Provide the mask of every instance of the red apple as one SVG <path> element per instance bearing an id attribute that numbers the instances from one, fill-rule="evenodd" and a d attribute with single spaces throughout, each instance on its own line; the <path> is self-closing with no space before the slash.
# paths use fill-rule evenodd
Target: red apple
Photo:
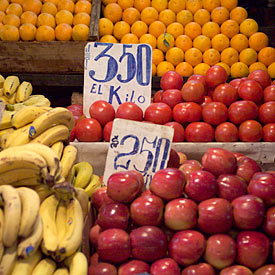
<path id="1" fill-rule="evenodd" d="M 95 253 L 93 253 L 92 256 L 91 256 L 89 261 L 90 265 L 95 265 L 99 264 L 99 256 L 97 252 Z"/>
<path id="2" fill-rule="evenodd" d="M 217 234 L 209 237 L 206 243 L 206 248 L 204 258 L 206 261 L 214 267 L 218 269 L 222 269 L 233 264 L 236 256 L 236 244 L 233 238 L 228 235 L 224 234 Z"/>
<path id="3" fill-rule="evenodd" d="M 113 200 L 108 196 L 107 191 L 107 186 L 106 188 L 105 186 L 98 189 L 92 194 L 91 201 L 93 206 L 98 210 L 102 205 L 110 203 L 114 203 L 114 200 Z"/>
<path id="4" fill-rule="evenodd" d="M 261 267 L 254 272 L 254 275 L 274 275 L 275 273 L 275 265 L 273 264 L 269 264 L 271 265 L 266 265 L 262 267 Z"/>
<path id="5" fill-rule="evenodd" d="M 206 83 L 208 87 L 212 87 L 213 88 L 219 85 L 220 84 L 225 83 L 228 77 L 226 70 L 222 67 L 218 65 L 215 65 L 208 69 L 206 73 Z"/>
<path id="6" fill-rule="evenodd" d="M 164 215 L 164 219 L 165 225 L 169 228 L 173 230 L 180 230 L 191 229 L 195 227 L 196 226 L 197 214 L 197 206 L 195 202 L 189 199 L 182 198 L 178 198 L 170 201 L 166 204 Z"/>
<path id="7" fill-rule="evenodd" d="M 90 230 L 89 235 L 90 243 L 95 246 L 97 246 L 98 239 L 99 235 L 102 231 L 102 228 L 97 224 L 93 226 Z"/>
<path id="8" fill-rule="evenodd" d="M 183 84 L 183 79 L 180 74 L 174 71 L 169 71 L 165 73 L 164 73 L 162 77 L 161 78 L 160 83 L 161 89 L 165 90 L 170 89 L 181 89 L 181 88 Z"/>
<path id="9" fill-rule="evenodd" d="M 179 156 L 175 150 L 173 149 L 170 150 L 169 160 L 168 158 L 167 168 L 179 168 L 179 163 L 180 161 Z"/>
<path id="10" fill-rule="evenodd" d="M 133 173 L 138 177 L 139 181 L 139 190 L 140 188 L 139 192 L 141 193 L 144 189 L 144 179 L 143 175 L 139 172 L 135 170 L 131 170 L 132 174 Z"/>
<path id="11" fill-rule="evenodd" d="M 267 86 L 271 85 L 271 78 L 267 71 L 261 70 L 255 70 L 248 75 L 248 79 L 250 80 L 252 79 L 258 82 L 264 90 Z"/>
<path id="12" fill-rule="evenodd" d="M 204 86 L 206 90 L 207 88 L 206 79 L 205 75 L 194 74 L 190 76 L 187 80 L 187 81 L 194 80 L 200 81 Z"/>
<path id="13" fill-rule="evenodd" d="M 174 199 L 181 196 L 183 191 L 185 180 L 184 175 L 179 169 L 171 168 L 168 168 L 157 171 L 153 177 L 150 186 L 150 190 L 154 193 L 160 197 L 165 200 L 169 200 Z"/>
<path id="14" fill-rule="evenodd" d="M 183 126 L 179 123 L 174 121 L 170 122 L 167 123 L 163 125 L 165 126 L 168 126 L 174 129 L 173 142 L 183 142 L 184 140 L 184 130 Z"/>
<path id="15" fill-rule="evenodd" d="M 244 157 L 239 158 L 237 162 L 237 166 L 236 175 L 240 176 L 242 178 L 247 182 L 249 182 L 252 177 L 255 174 L 253 173 L 260 172 L 261 170 L 261 168 L 258 163 L 254 160 L 248 157 L 244 156 Z"/>
<path id="16" fill-rule="evenodd" d="M 130 260 L 130 261 L 123 264 L 119 267 L 118 271 L 118 275 L 134 275 L 145 272 L 149 273 L 150 269 L 149 264 L 143 261 L 137 260 Z"/>
<path id="17" fill-rule="evenodd" d="M 222 271 L 221 269 L 220 275 L 253 275 L 252 271 L 246 267 L 244 266 L 238 265 L 234 265 L 223 269 Z"/>
<path id="18" fill-rule="evenodd" d="M 202 171 L 203 168 L 202 167 L 199 163 L 197 165 L 196 163 L 184 162 L 179 168 L 183 173 L 185 177 L 185 179 L 186 183 L 189 179 L 189 176 L 192 172 L 197 171 Z"/>
<path id="19" fill-rule="evenodd" d="M 213 234 L 229 232 L 232 226 L 233 218 L 232 207 L 229 201 L 222 198 L 212 198 L 201 202 L 198 206 L 198 213 L 199 217 L 198 219 L 198 223 L 200 230 L 208 234 Z"/>
<path id="20" fill-rule="evenodd" d="M 174 260 L 170 258 L 165 258 L 157 260 L 153 263 L 152 264 L 150 268 L 150 274 L 153 275 L 181 275 L 180 272 L 180 268 L 175 260 Z"/>
<path id="21" fill-rule="evenodd" d="M 88 275 L 118 275 L 116 267 L 114 265 L 107 263 L 100 263 L 97 265 L 91 265 L 88 270 Z"/>
<path id="22" fill-rule="evenodd" d="M 165 90 L 161 95 L 161 102 L 165 103 L 170 106 L 171 109 L 173 109 L 176 104 L 183 102 L 183 100 L 181 90 L 177 89 L 167 89 L 169 90 Z"/>
<path id="23" fill-rule="evenodd" d="M 237 260 L 240 264 L 252 269 L 256 269 L 264 265 L 267 259 L 269 252 L 269 240 L 266 235 L 260 232 L 252 231 L 242 231 L 237 238 Z"/>
<path id="24" fill-rule="evenodd" d="M 174 259 L 178 264 L 186 266 L 194 263 L 198 261 L 199 258 L 203 255 L 205 248 L 206 242 L 204 237 L 200 232 L 193 230 L 184 230 L 176 233 L 172 238 L 169 244 L 169 253 L 170 257 Z"/>
<path id="25" fill-rule="evenodd" d="M 107 261 L 113 263 L 120 263 L 128 259 L 130 256 L 131 249 L 130 248 L 130 238 L 128 234 L 128 233 L 121 229 L 108 229 L 100 233 L 98 240 L 98 253 L 101 261 Z"/>
<path id="26" fill-rule="evenodd" d="M 191 265 L 183 269 L 182 274 L 183 275 L 216 275 L 214 268 L 210 265 L 206 263 L 198 263 L 200 264 L 192 265 Z"/>
<path id="27" fill-rule="evenodd" d="M 267 210 L 264 224 L 263 228 L 266 233 L 270 236 L 274 238 L 275 238 L 275 206 L 271 207 Z"/>

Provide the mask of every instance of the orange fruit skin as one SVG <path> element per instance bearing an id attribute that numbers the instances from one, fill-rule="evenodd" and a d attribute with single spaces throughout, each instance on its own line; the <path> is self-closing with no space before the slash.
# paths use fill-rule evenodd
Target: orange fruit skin
<path id="1" fill-rule="evenodd" d="M 67 41 L 71 40 L 72 34 L 72 27 L 68 24 L 64 23 L 60 23 L 62 24 L 57 25 L 55 29 L 55 34 L 56 40 L 63 41 Z"/>
<path id="2" fill-rule="evenodd" d="M 44 26 L 46 25 L 38 27 L 38 28 L 36 32 L 36 40 L 39 41 L 51 41 L 55 40 L 55 32 L 53 28 L 49 26 Z"/>
<path id="3" fill-rule="evenodd" d="M 205 9 L 199 9 L 194 15 L 194 21 L 202 26 L 206 23 L 210 21 L 210 15 L 209 11 L 208 11 Z"/>
<path id="4" fill-rule="evenodd" d="M 185 61 L 189 63 L 190 65 L 195 66 L 202 62 L 202 55 L 201 51 L 195 48 L 192 48 L 188 50 L 185 53 Z"/>
<path id="5" fill-rule="evenodd" d="M 198 23 L 194 22 L 192 22 L 188 23 L 185 27 L 185 34 L 191 38 L 192 40 L 196 38 L 197 36 L 201 35 L 202 31 L 202 29 L 200 25 Z"/>
<path id="6" fill-rule="evenodd" d="M 175 43 L 176 47 L 177 47 L 181 48 L 184 52 L 191 48 L 192 48 L 192 42 L 191 38 L 186 35 L 181 35 L 177 37 Z"/>
<path id="7" fill-rule="evenodd" d="M 268 46 L 269 40 L 268 36 L 262 32 L 257 32 L 253 34 L 249 37 L 249 47 L 255 49 L 253 50 L 259 51 L 263 48 Z"/>
<path id="8" fill-rule="evenodd" d="M 258 54 L 258 61 L 261 62 L 267 66 L 271 65 L 274 61 L 275 63 L 275 49 L 271 47 L 265 47 L 261 49 Z"/>
<path id="9" fill-rule="evenodd" d="M 116 3 L 111 3 L 106 6 L 105 7 L 103 11 L 104 17 L 109 19 L 114 23 L 115 23 L 121 20 L 122 16 L 122 8 Z"/>
<path id="10" fill-rule="evenodd" d="M 180 63 L 176 66 L 175 71 L 179 73 L 182 77 L 188 77 L 192 75 L 193 73 L 193 68 L 189 63 L 185 62 L 182 62 Z"/>
<path id="11" fill-rule="evenodd" d="M 226 8 L 222 7 L 218 7 L 213 10 L 212 9 L 211 16 L 212 21 L 218 23 L 220 25 L 225 21 L 229 19 L 230 15 L 228 10 Z"/>
<path id="12" fill-rule="evenodd" d="M 128 8 L 123 11 L 122 20 L 126 22 L 131 25 L 135 22 L 139 20 L 140 20 L 141 14 L 140 16 L 140 12 L 137 9 L 133 8 Z"/>

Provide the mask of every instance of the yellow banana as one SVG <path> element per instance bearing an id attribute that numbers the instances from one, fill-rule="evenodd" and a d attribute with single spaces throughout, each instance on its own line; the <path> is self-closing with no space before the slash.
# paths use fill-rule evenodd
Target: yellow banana
<path id="1" fill-rule="evenodd" d="M 65 235 L 66 231 L 67 213 L 67 208 L 65 202 L 61 200 L 58 206 L 56 217 L 56 225 L 57 229 L 58 237 L 59 242 L 61 242 L 63 239 Z"/>
<path id="2" fill-rule="evenodd" d="M 38 180 L 40 177 L 40 171 L 38 167 L 35 169 L 22 168 L 10 170 L 2 173 L 0 173 L 0 185 L 8 184 L 12 184 L 11 185 L 15 182 L 19 181 L 23 179 L 27 179 L 29 178 L 36 177 Z"/>
<path id="3" fill-rule="evenodd" d="M 16 94 L 16 102 L 19 103 L 27 100 L 31 94 L 33 89 L 32 84 L 29 82 L 24 81 L 17 87 Z"/>
<path id="4" fill-rule="evenodd" d="M 59 141 L 55 143 L 51 146 L 51 149 L 55 151 L 58 156 L 59 160 L 61 159 L 64 147 L 64 143 L 61 141 Z"/>
<path id="5" fill-rule="evenodd" d="M 87 187 L 90 181 L 93 174 L 93 168 L 91 164 L 85 161 L 78 163 L 73 166 L 71 174 L 72 180 L 72 184 L 76 187 L 83 188 Z"/>
<path id="6" fill-rule="evenodd" d="M 86 192 L 81 188 L 75 188 L 76 192 L 76 198 L 79 202 L 81 206 L 83 214 L 83 218 L 85 222 L 85 219 L 89 211 L 89 206 L 90 206 L 89 202 L 89 198 Z"/>
<path id="7" fill-rule="evenodd" d="M 7 97 L 3 95 L 1 96 L 0 97 L 0 101 L 1 101 L 6 104 L 10 103 L 9 102 Z"/>
<path id="8" fill-rule="evenodd" d="M 4 253 L 3 235 L 3 231 L 4 219 L 4 213 L 2 209 L 0 207 L 0 262 L 1 264 L 1 260 Z"/>
<path id="9" fill-rule="evenodd" d="M 0 139 L 0 145 L 2 151 L 5 147 L 6 149 L 6 143 L 9 137 L 14 131 L 14 129 L 10 128 L 6 129 L 6 130 L 10 130 L 12 131 L 8 131 L 1 136 Z M 4 131 L 5 131 L 5 130 L 1 130 Z"/>
<path id="10" fill-rule="evenodd" d="M 0 195 L 4 203 L 4 215 L 3 238 L 3 242 L 6 247 L 11 247 L 16 243 L 18 236 L 20 226 L 21 218 L 21 202 L 20 197 L 16 189 L 11 186 L 7 185 L 4 185 L 0 186 Z"/>
<path id="11" fill-rule="evenodd" d="M 35 267 L 31 274 L 32 275 L 52 275 L 56 269 L 56 263 L 52 260 L 48 258 L 41 260 Z"/>
<path id="12" fill-rule="evenodd" d="M 3 84 L 4 94 L 9 97 L 9 96 L 13 95 L 16 91 L 17 88 L 20 84 L 19 78 L 16 76 L 8 76 L 5 80 Z"/>
<path id="13" fill-rule="evenodd" d="M 54 193 L 48 185 L 44 184 L 40 184 L 40 185 L 34 187 L 35 192 L 36 191 L 40 198 L 40 203 L 42 203 L 46 198 Z"/>
<path id="14" fill-rule="evenodd" d="M 67 268 L 65 267 L 61 268 L 58 268 L 53 275 L 69 275 L 69 272 Z"/>
<path id="15" fill-rule="evenodd" d="M 24 105 L 26 106 L 35 105 L 37 104 L 46 98 L 44 95 L 31 95 L 28 99 L 23 102 Z"/>
<path id="16" fill-rule="evenodd" d="M 2 88 L 0 88 L 0 96 L 4 96 L 4 89 Z M 1 82 L 0 85 L 1 87 Z M 1 81 L 1 80 L 0 79 L 0 81 Z"/>
<path id="17" fill-rule="evenodd" d="M 69 267 L 69 274 L 72 275 L 87 275 L 88 271 L 88 263 L 87 259 L 83 253 L 81 252 L 77 252 L 65 260 L 65 264 Z"/>
<path id="18" fill-rule="evenodd" d="M 2 89 L 4 84 L 5 79 L 0 73 L 0 89 Z"/>
<path id="19" fill-rule="evenodd" d="M 67 178 L 76 160 L 77 154 L 77 149 L 75 146 L 71 145 L 67 145 L 64 149 L 63 151 L 63 155 L 60 161 L 62 169 L 61 174 L 64 178 Z"/>
<path id="20" fill-rule="evenodd" d="M 2 137 L 3 136 L 8 133 L 11 133 L 15 130 L 12 128 L 6 128 L 8 129 L 0 130 L 0 140 Z"/>
<path id="21" fill-rule="evenodd" d="M 9 98 L 8 96 L 8 103 L 11 104 L 15 104 L 16 102 L 16 93 L 12 94 Z"/>
<path id="22" fill-rule="evenodd" d="M 4 111 L 2 118 L 2 120 L 0 122 L 1 123 L 0 126 L 0 130 L 7 129 L 7 128 L 11 128 L 12 126 L 12 116 L 16 113 L 12 111 Z"/>
<path id="23" fill-rule="evenodd" d="M 90 199 L 92 195 L 98 188 L 102 187 L 101 186 L 101 181 L 99 176 L 94 174 L 93 174 L 90 182 L 86 188 L 84 189 L 87 194 L 89 197 Z"/>
<path id="24" fill-rule="evenodd" d="M 42 184 L 43 184 L 43 180 L 40 178 L 34 177 L 30 177 L 32 178 L 28 178 L 17 181 L 12 183 L 13 188 L 14 187 L 18 187 L 27 186 L 31 188 L 33 188 Z"/>
<path id="25" fill-rule="evenodd" d="M 15 243 L 13 246 L 9 248 L 5 248 L 5 250 L 2 259 L 0 263 L 0 274 L 6 275 L 10 275 L 16 263 L 17 257 L 17 246 Z"/>

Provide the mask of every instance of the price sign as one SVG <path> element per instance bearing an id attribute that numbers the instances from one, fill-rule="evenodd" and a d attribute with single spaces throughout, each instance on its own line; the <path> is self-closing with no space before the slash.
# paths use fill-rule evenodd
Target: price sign
<path id="1" fill-rule="evenodd" d="M 150 45 L 146 44 L 128 44 L 110 43 L 90 42 L 85 46 L 84 73 L 84 114 L 89 118 L 89 108 L 92 103 L 98 100 L 104 100 L 113 105 L 116 110 L 121 103 L 128 102 L 135 102 L 143 111 L 149 106 L 151 98 L 151 81 L 152 59 L 152 49 Z"/>
<path id="2" fill-rule="evenodd" d="M 2 119 L 5 109 L 5 103 L 0 100 L 0 124 L 1 126 Z"/>
<path id="3" fill-rule="evenodd" d="M 106 184 L 109 177 L 112 174 L 119 171 L 135 170 L 143 174 L 146 188 L 149 188 L 150 183 L 153 176 L 156 171 L 166 168 L 170 153 L 171 145 L 174 133 L 174 129 L 170 127 L 121 119 L 115 119 L 113 123 L 110 144 L 108 151 L 103 181 Z"/>

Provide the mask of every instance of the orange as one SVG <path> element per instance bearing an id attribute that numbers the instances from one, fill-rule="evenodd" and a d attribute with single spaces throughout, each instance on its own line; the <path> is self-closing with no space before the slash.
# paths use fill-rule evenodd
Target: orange
<path id="1" fill-rule="evenodd" d="M 38 15 L 40 13 L 42 6 L 42 2 L 39 0 L 24 0 L 22 5 L 23 11 L 32 11 Z"/>
<path id="2" fill-rule="evenodd" d="M 268 72 L 271 78 L 275 78 L 275 62 L 274 62 L 268 66 Z"/>
<path id="3" fill-rule="evenodd" d="M 7 0 L 0 0 L 0 11 L 1 11 L 5 12 L 7 8 L 9 5 L 9 1 Z"/>
<path id="4" fill-rule="evenodd" d="M 193 68 L 189 63 L 185 62 L 182 62 L 180 63 L 176 66 L 175 71 L 181 75 L 183 77 L 188 77 L 192 75 L 193 73 Z"/>
<path id="5" fill-rule="evenodd" d="M 205 9 L 199 9 L 194 15 L 194 21 L 202 26 L 206 23 L 210 21 L 210 13 Z"/>
<path id="6" fill-rule="evenodd" d="M 73 25 L 82 24 L 84 24 L 88 26 L 89 28 L 90 24 L 90 15 L 84 12 L 81 12 L 74 15 L 73 21 Z M 107 20 L 109 19 L 104 18 Z M 111 20 L 110 22 L 112 23 Z M 102 19 L 104 19 L 103 17 Z"/>
<path id="7" fill-rule="evenodd" d="M 245 35 L 241 34 L 236 34 L 238 35 L 233 36 L 230 41 L 230 46 L 234 48 L 235 49 L 240 52 L 244 49 L 248 47 L 249 41 L 248 43 L 248 39 Z"/>
<path id="8" fill-rule="evenodd" d="M 238 0 L 221 0 L 221 6 L 224 7 L 230 11 L 235 8 L 236 8 L 238 4 Z"/>
<path id="9" fill-rule="evenodd" d="M 190 48 L 192 49 L 188 49 L 185 53 L 185 61 L 192 65 L 192 66 L 196 66 L 198 64 L 202 62 L 202 55 L 201 51 L 195 48 Z"/>
<path id="10" fill-rule="evenodd" d="M 230 47 L 229 46 L 229 41 L 228 37 L 223 34 L 218 34 L 214 36 L 211 41 L 212 47 L 217 50 L 221 52 L 222 51 L 226 48 Z"/>
<path id="11" fill-rule="evenodd" d="M 180 48 L 176 47 L 173 47 L 167 50 L 165 57 L 166 61 L 170 62 L 171 63 L 175 66 L 182 62 L 183 62 L 184 58 L 184 53 Z"/>
<path id="12" fill-rule="evenodd" d="M 209 49 L 210 49 L 211 45 L 211 41 L 210 40 L 207 36 L 201 35 L 197 36 L 193 41 L 193 47 L 199 49 L 202 53 Z"/>
<path id="13" fill-rule="evenodd" d="M 230 19 L 234 20 L 239 24 L 240 24 L 247 18 L 248 14 L 246 10 L 242 7 L 239 7 L 239 6 L 231 10 L 230 15 Z"/>
<path id="14" fill-rule="evenodd" d="M 269 41 L 268 37 L 265 33 L 261 32 L 257 32 L 253 34 L 249 37 L 249 47 L 253 48 L 254 50 L 259 51 L 263 48 L 268 46 Z"/>
<path id="15" fill-rule="evenodd" d="M 201 63 L 197 65 L 194 68 L 194 74 L 205 75 L 206 75 L 206 73 L 210 67 L 208 64 L 204 63 Z"/>
<path id="16" fill-rule="evenodd" d="M 12 25 L 3 25 L 1 28 L 1 37 L 3 41 L 18 41 L 20 37 L 18 28 Z"/>
<path id="17" fill-rule="evenodd" d="M 131 8 L 133 7 L 129 8 L 128 8 L 123 11 L 122 20 L 126 22 L 131 25 L 135 22 L 139 20 L 140 20 L 140 12 L 135 8 Z"/>
<path id="18" fill-rule="evenodd" d="M 104 17 L 109 19 L 114 23 L 115 23 L 121 20 L 122 16 L 122 8 L 116 3 L 110 3 L 105 7 L 103 11 Z"/>
<path id="19" fill-rule="evenodd" d="M 72 34 L 72 27 L 68 24 L 64 23 L 60 23 L 62 24 L 57 25 L 55 29 L 55 34 L 56 40 L 63 41 L 67 41 L 71 40 Z"/>
<path id="20" fill-rule="evenodd" d="M 208 50 L 203 53 L 203 62 L 211 66 L 212 66 L 219 62 L 220 60 L 220 54 L 216 49 L 212 49 L 212 48 Z"/>
<path id="21" fill-rule="evenodd" d="M 275 49 L 272 47 L 265 47 L 261 49 L 258 54 L 258 61 L 259 61 L 266 65 L 267 66 L 268 66 L 274 62 L 275 62 Z"/>
<path id="22" fill-rule="evenodd" d="M 220 62 L 214 65 L 218 65 L 222 67 L 226 70 L 228 77 L 230 74 L 230 68 L 226 63 Z"/>
<path id="23" fill-rule="evenodd" d="M 169 9 L 166 9 L 162 11 L 159 14 L 159 21 L 163 22 L 166 26 L 167 26 L 172 23 L 176 21 L 176 15 L 173 11 Z"/>
<path id="24" fill-rule="evenodd" d="M 74 6 L 74 13 L 76 14 L 81 12 L 85 12 L 86 13 L 91 14 L 92 5 L 89 1 L 85 0 L 80 0 L 79 2 L 78 0 Z"/>
<path id="25" fill-rule="evenodd" d="M 55 16 L 56 23 L 57 25 L 62 23 L 66 23 L 70 25 L 72 25 L 73 20 L 73 16 L 72 13 L 66 10 L 61 10 L 60 12 L 59 10 Z"/>
<path id="26" fill-rule="evenodd" d="M 167 9 L 168 3 L 168 1 L 166 0 L 152 0 L 151 3 L 152 7 L 156 9 L 159 13 L 160 12 L 163 10 Z"/>
<path id="27" fill-rule="evenodd" d="M 139 40 L 139 43 L 143 43 L 151 45 L 152 49 L 155 49 L 156 47 L 157 39 L 153 35 L 146 33 L 147 34 L 142 35 Z"/>
<path id="28" fill-rule="evenodd" d="M 139 39 L 143 34 L 147 33 L 148 29 L 148 28 L 147 24 L 142 21 L 137 21 L 133 23 L 131 27 L 131 33 L 135 34 Z"/>
<path id="29" fill-rule="evenodd" d="M 116 39 L 120 40 L 125 34 L 130 33 L 130 25 L 127 23 L 123 21 L 121 21 L 117 22 L 114 26 L 113 31 L 113 35 L 114 35 Z"/>
<path id="30" fill-rule="evenodd" d="M 53 3 L 57 6 L 59 0 L 43 0 L 44 3 L 48 2 L 52 2 Z"/>
<path id="31" fill-rule="evenodd" d="M 112 21 L 110 19 L 106 18 L 100 18 L 99 21 L 99 33 L 100 37 L 106 35 L 111 35 L 113 32 L 113 26 L 114 28 Z"/>
<path id="32" fill-rule="evenodd" d="M 146 8 L 142 10 L 141 15 L 141 21 L 145 22 L 147 25 L 151 25 L 150 24 L 158 19 L 158 12 L 155 8 L 151 7 L 146 7 Z"/>
<path id="33" fill-rule="evenodd" d="M 58 11 L 63 10 L 67 10 L 71 12 L 72 14 L 74 11 L 74 2 L 71 0 L 59 0 L 57 5 L 57 9 Z"/>
<path id="34" fill-rule="evenodd" d="M 175 22 L 170 24 L 167 27 L 166 32 L 172 34 L 175 39 L 179 36 L 184 34 L 184 27 L 182 26 L 183 25 L 177 22 Z"/>
<path id="35" fill-rule="evenodd" d="M 10 25 L 14 26 L 18 28 L 20 25 L 20 19 L 17 15 L 13 14 L 7 14 L 9 15 L 5 15 L 2 22 L 5 25 Z"/>
<path id="36" fill-rule="evenodd" d="M 43 13 L 39 14 L 39 15 L 37 19 L 37 27 L 44 25 L 51 26 L 49 27 L 55 28 L 55 19 L 53 15 L 46 13 Z"/>
<path id="37" fill-rule="evenodd" d="M 157 68 L 155 64 L 152 63 L 152 76 L 155 76 L 157 72 Z"/>
<path id="38" fill-rule="evenodd" d="M 156 65 L 157 65 L 161 62 L 164 61 L 164 55 L 162 51 L 158 49 L 153 49 L 152 54 L 152 63 Z"/>
<path id="39" fill-rule="evenodd" d="M 100 42 L 105 43 L 116 43 L 118 42 L 116 38 L 114 36 L 110 35 L 104 35 L 104 36 L 100 38 Z"/>
<path id="40" fill-rule="evenodd" d="M 20 4 L 15 3 L 11 3 L 7 8 L 6 10 L 6 14 L 14 14 L 18 16 L 19 17 L 21 16 L 22 12 L 22 8 Z"/>
<path id="41" fill-rule="evenodd" d="M 55 32 L 53 28 L 49 26 L 44 25 L 39 27 L 38 28 L 36 32 L 36 37 L 35 37 L 37 41 L 51 41 L 55 40 Z"/>
<path id="42" fill-rule="evenodd" d="M 4 26 L 1 22 L 0 24 L 0 40 L 3 40 L 3 26 Z"/>
<path id="43" fill-rule="evenodd" d="M 3 19 L 5 15 L 5 13 L 3 11 L 0 11 L 0 22 L 1 24 Z"/>
<path id="44" fill-rule="evenodd" d="M 195 12 L 203 7 L 203 3 L 202 0 L 187 0 L 186 5 L 186 9 L 190 11 L 193 14 L 195 14 Z"/>
<path id="45" fill-rule="evenodd" d="M 122 38 L 120 42 L 120 43 L 125 44 L 138 44 L 139 42 L 139 40 L 137 36 L 131 33 L 127 33 L 129 34 L 125 34 Z"/>
<path id="46" fill-rule="evenodd" d="M 230 15 L 228 10 L 226 8 L 222 7 L 218 7 L 214 9 L 211 13 L 211 17 L 212 21 L 218 23 L 220 26 L 224 21 L 228 20 Z"/>
<path id="47" fill-rule="evenodd" d="M 233 78 L 245 77 L 249 74 L 249 70 L 247 65 L 242 62 L 238 62 L 234 63 L 231 67 L 231 69 L 230 73 Z"/>
<path id="48" fill-rule="evenodd" d="M 214 10 L 215 8 L 220 6 L 220 0 L 203 0 L 203 8 L 209 11 L 210 12 L 212 12 L 213 8 Z"/>
<path id="49" fill-rule="evenodd" d="M 166 61 L 162 61 L 157 67 L 157 76 L 161 77 L 163 74 L 169 71 L 174 71 L 174 67 L 170 62 Z"/>
<path id="50" fill-rule="evenodd" d="M 134 7 L 141 12 L 144 8 L 151 6 L 151 1 L 149 0 L 134 0 Z"/>
<path id="51" fill-rule="evenodd" d="M 21 40 L 26 41 L 33 41 L 35 39 L 36 31 L 36 27 L 33 25 L 29 23 L 24 23 L 26 24 L 22 24 L 19 29 L 19 32 Z"/>
<path id="52" fill-rule="evenodd" d="M 214 22 L 208 22 L 204 24 L 202 28 L 202 34 L 210 38 L 211 39 L 216 35 L 220 33 L 220 28 L 218 24 Z"/>
<path id="53" fill-rule="evenodd" d="M 83 24 L 78 24 L 74 26 L 72 30 L 72 39 L 75 41 L 87 41 L 89 37 L 89 27 Z"/>
<path id="54" fill-rule="evenodd" d="M 150 34 L 154 35 L 156 38 L 160 35 L 164 33 L 166 27 L 164 23 L 160 21 L 154 21 L 154 22 L 150 24 L 149 29 L 150 30 L 148 30 Z"/>
<path id="55" fill-rule="evenodd" d="M 193 21 L 193 16 L 191 12 L 187 10 L 183 10 L 178 13 L 177 13 L 176 17 L 176 21 L 180 23 L 184 26 L 189 23 Z"/>
<path id="56" fill-rule="evenodd" d="M 266 65 L 261 62 L 257 62 L 253 63 L 253 64 L 249 66 L 249 73 L 250 73 L 256 70 L 262 70 L 267 71 L 267 69 Z"/>
<path id="57" fill-rule="evenodd" d="M 175 46 L 181 49 L 185 52 L 189 49 L 192 48 L 192 42 L 191 38 L 186 35 L 181 35 L 179 36 L 178 36 L 175 42 Z"/>
<path id="58" fill-rule="evenodd" d="M 37 15 L 31 11 L 25 11 L 27 12 L 23 12 L 20 18 L 21 20 L 21 24 L 28 23 L 32 23 L 30 24 L 36 25 L 37 19 Z"/>
<path id="59" fill-rule="evenodd" d="M 168 3 L 168 9 L 169 9 L 176 13 L 176 14 L 180 12 L 180 11 L 185 9 L 185 0 L 170 0 Z"/>
<path id="60" fill-rule="evenodd" d="M 167 33 L 164 33 L 160 35 L 157 39 L 157 48 L 163 51 L 163 52 L 167 52 L 168 49 L 173 47 L 174 45 L 174 38 L 171 34 Z"/>
<path id="61" fill-rule="evenodd" d="M 130 8 L 134 6 L 134 0 L 117 0 L 117 2 L 123 10 L 128 9 L 126 8 Z"/>
<path id="62" fill-rule="evenodd" d="M 192 22 L 188 23 L 185 27 L 185 34 L 191 38 L 192 39 L 193 39 L 198 36 L 202 33 L 202 29 L 200 25 L 198 23 L 194 22 Z"/>
<path id="63" fill-rule="evenodd" d="M 221 61 L 226 64 L 230 66 L 235 63 L 238 62 L 239 58 L 239 54 L 238 51 L 231 47 L 229 47 L 225 49 L 221 52 Z"/>
<path id="64" fill-rule="evenodd" d="M 53 15 L 54 16 L 55 16 L 57 12 L 57 8 L 54 3 L 50 2 L 45 2 L 47 3 L 44 3 L 41 9 L 41 13 L 48 13 Z"/>
<path id="65" fill-rule="evenodd" d="M 16 3 L 21 5 L 22 6 L 24 0 L 13 0 L 9 1 L 12 3 Z"/>
<path id="66" fill-rule="evenodd" d="M 102 4 L 106 6 L 107 4 L 112 3 L 117 3 L 117 0 L 102 0 L 102 2 L 101 0 Z"/>
<path id="67" fill-rule="evenodd" d="M 244 20 L 240 25 L 240 33 L 241 33 L 247 36 L 248 37 L 249 37 L 253 34 L 257 32 L 258 32 L 258 26 L 257 22 L 254 19 L 248 18 Z"/>
<path id="68" fill-rule="evenodd" d="M 248 48 L 246 49 L 245 49 L 241 51 L 239 56 L 239 60 L 249 66 L 250 65 L 256 62 L 257 60 L 257 53 L 254 49 Z"/>
<path id="69" fill-rule="evenodd" d="M 222 23 L 221 27 L 220 29 L 222 34 L 226 35 L 228 38 L 232 38 L 235 35 L 239 33 L 239 25 L 236 21 L 229 19 Z"/>

